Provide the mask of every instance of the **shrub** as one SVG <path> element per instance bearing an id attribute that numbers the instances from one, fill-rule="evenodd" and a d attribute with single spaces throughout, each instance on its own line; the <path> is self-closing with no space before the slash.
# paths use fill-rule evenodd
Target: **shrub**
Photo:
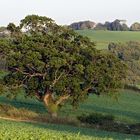
<path id="1" fill-rule="evenodd" d="M 113 122 L 114 120 L 114 116 L 112 115 L 106 115 L 98 113 L 93 113 L 91 114 L 86 115 L 84 114 L 82 115 L 77 117 L 78 120 L 80 120 L 80 122 L 91 124 L 102 124 L 106 122 Z"/>

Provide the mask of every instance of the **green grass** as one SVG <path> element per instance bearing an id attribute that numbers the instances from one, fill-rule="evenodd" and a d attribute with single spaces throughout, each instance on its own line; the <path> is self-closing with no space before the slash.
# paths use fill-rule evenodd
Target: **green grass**
<path id="1" fill-rule="evenodd" d="M 140 136 L 136 136 L 123 134 L 117 133 L 111 133 L 103 131 L 94 130 L 94 129 L 81 128 L 64 125 L 46 124 L 37 123 L 33 123 L 17 122 L 4 120 L 0 120 L 0 140 L 111 140 L 115 139 L 122 140 L 131 140 L 131 139 L 135 140 L 139 140 L 140 138 Z"/>
<path id="2" fill-rule="evenodd" d="M 97 44 L 96 48 L 97 47 L 99 49 L 106 49 L 109 43 L 112 42 L 121 42 L 136 41 L 140 41 L 140 32 L 124 31 L 103 31 L 87 30 L 78 30 L 77 32 L 82 35 L 85 36 L 89 37 L 91 40 L 96 42 Z"/>
<path id="3" fill-rule="evenodd" d="M 119 96 L 119 100 L 117 101 L 114 99 L 109 97 L 103 96 L 99 97 L 95 95 L 90 95 L 90 97 L 84 102 L 80 104 L 79 108 L 74 110 L 71 106 L 67 105 L 68 106 L 61 108 L 63 109 L 59 112 L 59 116 L 63 116 L 76 118 L 76 116 L 86 113 L 99 112 L 97 113 L 111 114 L 115 116 L 117 120 L 129 123 L 140 123 L 140 93 L 132 92 L 134 91 L 125 90 L 123 92 L 122 90 Z M 42 114 L 47 114 L 47 111 L 43 104 L 44 103 L 39 102 L 36 100 L 25 98 L 23 96 L 19 96 L 17 99 L 11 100 L 1 96 L 0 99 L 0 103 L 10 104 L 18 108 L 25 108 L 32 111 Z"/>
<path id="4" fill-rule="evenodd" d="M 131 123 L 140 123 L 140 93 L 133 92 L 131 91 L 125 90 L 120 93 L 119 99 L 117 102 L 116 100 L 109 97 L 104 96 L 100 97 L 99 97 L 95 95 L 93 96 L 92 94 L 88 99 L 88 100 L 83 103 L 81 103 L 79 108 L 75 111 L 68 109 L 66 109 L 64 108 L 65 113 L 69 116 L 69 113 L 71 116 L 75 116 L 86 113 L 90 113 L 95 112 L 109 114 L 114 115 L 116 119 L 124 122 Z"/>

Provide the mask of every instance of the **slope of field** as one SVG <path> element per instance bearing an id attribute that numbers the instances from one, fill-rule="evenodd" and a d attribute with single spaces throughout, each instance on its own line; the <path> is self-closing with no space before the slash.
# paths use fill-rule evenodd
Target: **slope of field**
<path id="1" fill-rule="evenodd" d="M 130 139 L 136 140 L 140 139 L 140 136 L 127 135 L 123 134 L 115 133 L 109 133 L 109 132 L 93 130 L 93 129 L 80 128 L 64 125 L 45 124 L 35 123 L 16 122 L 12 121 L 2 120 L 0 118 L 0 139 L 3 140 L 110 140 L 117 139 L 121 140 Z"/>
<path id="2" fill-rule="evenodd" d="M 124 31 L 103 31 L 87 30 L 78 30 L 77 32 L 82 35 L 85 36 L 89 37 L 91 40 L 96 42 L 97 44 L 96 48 L 97 47 L 99 49 L 106 49 L 109 43 L 112 42 L 121 42 L 136 41 L 140 41 L 140 32 Z"/>
<path id="3" fill-rule="evenodd" d="M 112 98 L 104 96 L 99 97 L 95 95 L 90 95 L 90 99 L 89 97 L 85 102 L 81 103 L 79 108 L 77 109 L 75 109 L 71 108 L 68 104 L 67 106 L 62 108 L 63 109 L 59 112 L 59 116 L 73 117 L 74 118 L 79 115 L 81 115 L 87 113 L 97 112 L 100 113 L 111 114 L 115 116 L 117 120 L 118 120 L 129 123 L 140 123 L 140 93 L 132 92 L 134 91 L 125 90 L 120 92 L 119 99 L 118 101 Z M 18 108 L 20 108 L 22 107 L 32 111 L 36 112 L 40 114 L 47 114 L 47 111 L 43 104 L 43 103 L 37 101 L 29 98 L 29 100 L 27 97 L 27 99 L 22 96 L 19 96 L 17 99 L 11 100 L 1 96 L 0 99 L 0 103 L 10 104 Z"/>

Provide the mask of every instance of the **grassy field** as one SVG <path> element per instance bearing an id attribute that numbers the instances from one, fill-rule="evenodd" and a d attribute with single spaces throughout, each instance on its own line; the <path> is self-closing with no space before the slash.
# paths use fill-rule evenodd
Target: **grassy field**
<path id="1" fill-rule="evenodd" d="M 107 114 L 111 114 L 115 116 L 117 120 L 129 123 L 140 123 L 140 94 L 132 91 L 126 90 L 123 91 L 122 90 L 119 96 L 119 100 L 117 102 L 115 99 L 108 97 L 104 96 L 99 97 L 95 95 L 91 95 L 85 102 L 81 103 L 79 108 L 75 110 L 68 105 L 67 106 L 62 108 L 63 109 L 59 112 L 59 116 L 73 117 L 74 118 L 79 115 L 81 115 L 85 113 L 90 113 L 95 112 Z M 42 103 L 32 99 L 27 99 L 22 96 L 19 96 L 17 99 L 11 100 L 1 96 L 0 99 L 0 103 L 10 104 L 18 108 L 25 108 L 32 111 L 42 114 L 47 114 L 47 110 L 46 109 Z"/>
<path id="2" fill-rule="evenodd" d="M 140 136 L 128 135 L 117 133 L 111 133 L 103 131 L 99 131 L 92 129 L 81 128 L 64 125 L 47 124 L 35 123 L 16 122 L 12 121 L 2 120 L 0 118 L 0 140 L 118 140 L 139 140 L 140 138 Z"/>
<path id="3" fill-rule="evenodd" d="M 87 30 L 78 30 L 77 32 L 82 35 L 85 36 L 89 37 L 91 40 L 96 42 L 97 44 L 97 48 L 100 49 L 106 49 L 109 43 L 112 42 L 121 42 L 136 41 L 140 41 L 140 32 L 124 31 L 103 31 Z"/>

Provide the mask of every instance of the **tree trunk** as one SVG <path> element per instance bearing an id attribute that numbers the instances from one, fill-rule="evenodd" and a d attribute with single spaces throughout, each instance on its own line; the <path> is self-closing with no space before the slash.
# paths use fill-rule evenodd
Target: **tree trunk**
<path id="1" fill-rule="evenodd" d="M 58 107 L 58 106 L 55 102 L 55 100 L 51 92 L 47 92 L 44 97 L 43 100 L 44 103 L 47 108 L 49 113 L 52 118 L 53 118 L 57 117 Z"/>
<path id="2" fill-rule="evenodd" d="M 43 101 L 48 110 L 48 111 L 52 118 L 57 117 L 57 113 L 59 108 L 59 105 L 70 97 L 70 95 L 66 95 L 60 96 L 57 100 L 55 99 L 54 98 L 53 94 L 49 91 L 47 89 L 46 93 L 43 98 Z"/>

